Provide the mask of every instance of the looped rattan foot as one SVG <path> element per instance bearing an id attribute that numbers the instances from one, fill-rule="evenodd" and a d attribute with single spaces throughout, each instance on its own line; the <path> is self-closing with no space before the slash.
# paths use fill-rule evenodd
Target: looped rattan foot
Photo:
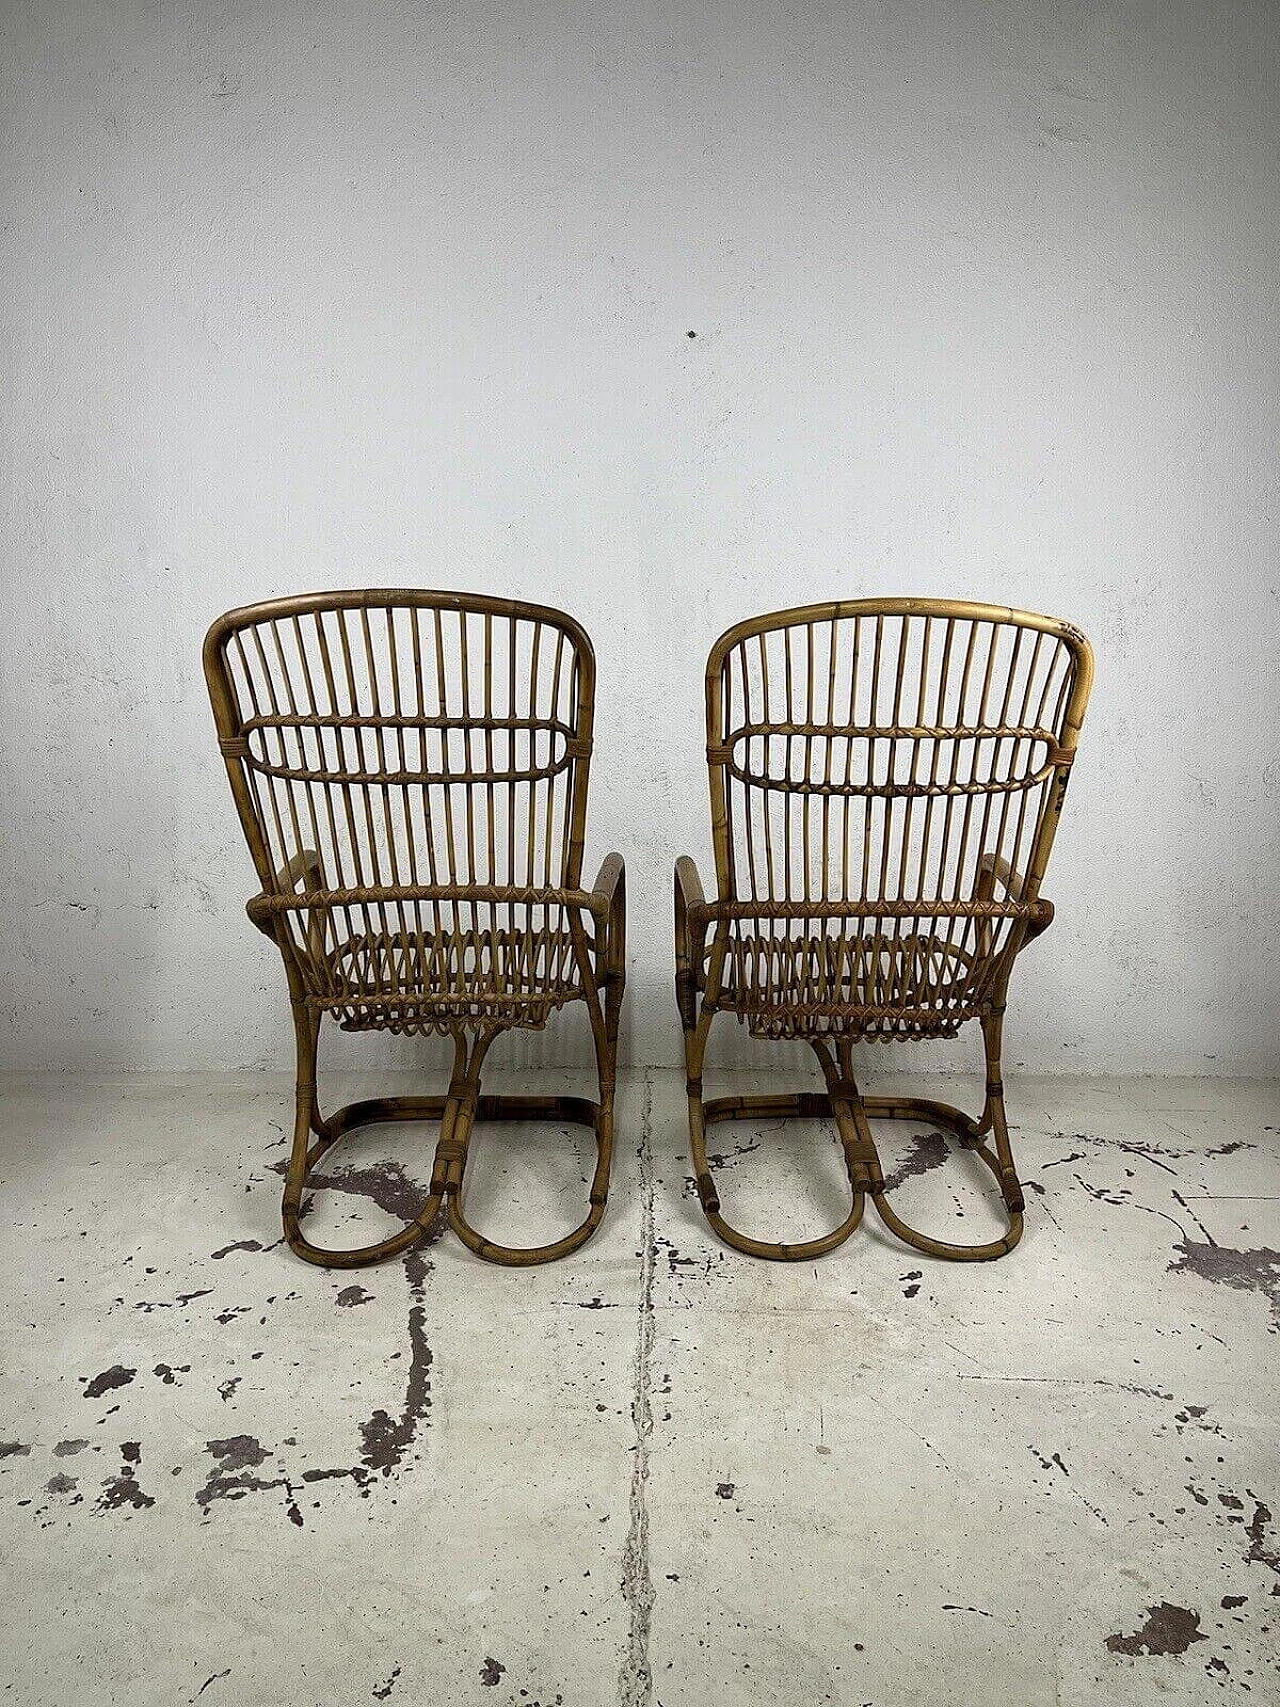
<path id="1" fill-rule="evenodd" d="M 371 1246 L 335 1250 L 314 1244 L 300 1231 L 301 1201 L 306 1184 L 319 1160 L 347 1133 L 369 1125 L 399 1121 L 439 1119 L 443 1129 L 437 1152 L 446 1145 L 457 1112 L 458 1098 L 373 1098 L 348 1105 L 324 1120 L 313 1112 L 307 1125 L 318 1137 L 307 1149 L 300 1168 L 291 1165 L 286 1183 L 283 1207 L 284 1236 L 291 1249 L 304 1260 L 321 1267 L 354 1268 L 374 1264 L 405 1252 L 432 1233 L 444 1204 L 444 1181 L 439 1165 L 434 1168 L 430 1191 L 421 1211 L 398 1232 Z"/>
<path id="2" fill-rule="evenodd" d="M 796 1242 L 769 1241 L 754 1238 L 735 1229 L 722 1213 L 705 1146 L 705 1124 L 734 1119 L 831 1116 L 830 1098 L 808 1093 L 715 1099 L 703 1104 L 699 1095 L 690 1089 L 690 1130 L 698 1193 L 709 1224 L 724 1243 L 746 1254 L 772 1261 L 800 1261 L 825 1255 L 846 1241 L 860 1225 L 866 1200 L 863 1189 L 852 1188 L 851 1212 L 837 1228 L 817 1238 Z"/>
<path id="3" fill-rule="evenodd" d="M 1007 1234 L 996 1240 L 970 1245 L 940 1240 L 918 1231 L 897 1214 L 889 1201 L 889 1194 L 882 1188 L 872 1194 L 872 1202 L 883 1223 L 903 1242 L 929 1255 L 948 1261 L 991 1261 L 1007 1254 L 1018 1244 L 1023 1232 L 1023 1199 L 1014 1168 L 984 1143 L 984 1136 L 994 1122 L 1003 1125 L 1003 1112 L 989 1104 L 985 1120 L 977 1122 L 952 1106 L 928 1099 L 862 1098 L 859 1106 L 868 1119 L 925 1119 L 955 1133 L 962 1146 L 980 1157 L 999 1185 L 1009 1225 Z"/>
<path id="4" fill-rule="evenodd" d="M 487 1261 L 506 1266 L 533 1266 L 569 1255 L 587 1242 L 603 1219 L 607 1199 L 612 1150 L 612 1098 L 602 1104 L 576 1097 L 519 1098 L 513 1097 L 481 1097 L 475 1108 L 479 1119 L 537 1119 L 587 1125 L 595 1131 L 597 1142 L 597 1163 L 590 1191 L 588 1216 L 578 1227 L 560 1239 L 542 1246 L 512 1247 L 488 1239 L 467 1222 L 462 1211 L 462 1169 L 446 1191 L 448 1224 L 474 1254 Z M 470 1133 L 468 1124 L 464 1146 Z"/>
<path id="5" fill-rule="evenodd" d="M 285 1238 L 297 1255 L 319 1266 L 343 1268 L 366 1266 L 400 1254 L 431 1233 L 443 1209 L 450 1225 L 467 1246 L 482 1259 L 514 1266 L 538 1264 L 566 1255 L 583 1245 L 602 1221 L 607 1198 L 612 1146 L 612 1110 L 581 1097 L 486 1095 L 468 1098 L 458 1095 L 443 1097 L 369 1099 L 349 1105 L 328 1118 L 311 1122 L 320 1135 L 307 1151 L 305 1166 L 294 1194 L 287 1184 L 284 1210 Z M 471 1127 L 475 1119 L 498 1121 L 563 1121 L 590 1126 L 597 1132 L 598 1154 L 588 1217 L 579 1227 L 559 1241 L 526 1249 L 507 1247 L 486 1239 L 467 1224 L 461 1212 L 460 1196 Z M 414 1120 L 441 1121 L 429 1195 L 421 1211 L 397 1233 L 375 1245 L 348 1250 L 333 1250 L 313 1244 L 299 1230 L 300 1199 L 310 1174 L 323 1155 L 346 1133 L 367 1125 Z"/>

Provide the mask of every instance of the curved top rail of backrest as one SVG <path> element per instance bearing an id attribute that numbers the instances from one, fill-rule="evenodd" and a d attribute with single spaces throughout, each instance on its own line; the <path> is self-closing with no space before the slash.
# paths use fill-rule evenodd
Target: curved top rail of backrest
<path id="1" fill-rule="evenodd" d="M 759 616 L 733 626 L 712 647 L 706 671 L 706 728 L 718 886 L 721 899 L 787 900 L 960 899 L 972 895 L 984 856 L 1023 864 L 1026 899 L 1034 898 L 1044 869 L 1092 683 L 1094 657 L 1086 637 L 1069 622 L 1007 607 L 962 601 L 888 598 L 827 602 Z"/>
<path id="2" fill-rule="evenodd" d="M 776 630 L 854 618 L 913 617 L 1009 625 L 1042 632 L 1059 638 L 1070 650 L 1076 663 L 1077 684 L 1073 698 L 1078 700 L 1074 722 L 1077 737 L 1092 685 L 1094 666 L 1092 647 L 1081 630 L 1064 620 L 1015 608 L 971 601 L 939 600 L 911 597 L 888 597 L 826 602 L 786 609 L 743 620 L 723 633 L 711 647 L 706 670 L 708 725 L 708 741 L 715 739 L 710 721 L 712 713 L 711 684 L 720 678 L 727 654 L 746 639 Z"/>
<path id="3" fill-rule="evenodd" d="M 230 611 L 211 624 L 202 653 L 218 734 L 247 838 L 265 884 L 305 847 L 315 848 L 332 887 L 432 882 L 577 886 L 580 877 L 594 705 L 595 661 L 589 637 L 573 618 L 549 607 L 467 593 L 418 589 L 361 589 L 279 598 Z"/>
<path id="4" fill-rule="evenodd" d="M 580 733 L 589 737 L 594 703 L 595 673 L 594 648 L 585 630 L 572 616 L 550 606 L 446 590 L 411 589 L 348 589 L 279 597 L 230 610 L 213 621 L 203 643 L 203 661 L 220 736 L 233 737 L 238 729 L 234 694 L 224 699 L 215 692 L 224 682 L 226 648 L 235 634 L 252 627 L 332 612 L 415 609 L 488 615 L 541 625 L 563 633 L 572 646 L 578 669 L 580 707 L 587 721 Z"/>

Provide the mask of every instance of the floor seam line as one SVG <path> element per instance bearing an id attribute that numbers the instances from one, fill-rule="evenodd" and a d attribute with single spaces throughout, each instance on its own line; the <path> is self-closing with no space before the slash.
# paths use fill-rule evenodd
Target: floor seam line
<path id="1" fill-rule="evenodd" d="M 630 1521 L 623 1554 L 621 1589 L 630 1617 L 627 1643 L 618 1675 L 618 1707 L 646 1707 L 652 1696 L 652 1678 L 648 1651 L 654 1593 L 649 1560 L 647 1488 L 653 1420 L 651 1393 L 654 1331 L 653 1296 L 656 1269 L 655 1198 L 652 1158 L 652 1073 L 646 1069 L 638 1156 L 642 1206 L 641 1227 L 641 1280 L 637 1309 L 637 1338 L 633 1367 L 632 1414 L 635 1433 L 630 1486 Z"/>

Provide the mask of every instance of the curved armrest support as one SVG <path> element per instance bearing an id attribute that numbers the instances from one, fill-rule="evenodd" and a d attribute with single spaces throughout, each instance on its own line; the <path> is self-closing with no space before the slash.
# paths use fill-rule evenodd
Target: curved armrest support
<path id="1" fill-rule="evenodd" d="M 276 913 L 266 905 L 273 894 L 277 896 L 297 891 L 300 879 L 306 892 L 323 889 L 323 869 L 318 853 L 311 849 L 304 849 L 294 855 L 282 869 L 273 875 L 269 888 L 247 902 L 246 910 L 252 923 L 265 934 L 275 939 L 276 933 L 273 922 Z M 318 930 L 318 924 L 313 924 L 312 935 Z"/>
<path id="2" fill-rule="evenodd" d="M 992 852 L 986 852 L 980 858 L 978 870 L 978 899 L 991 899 L 994 895 L 994 885 L 999 882 L 1011 899 L 1020 899 L 1026 880 L 1004 857 Z"/>
<path id="3" fill-rule="evenodd" d="M 701 983 L 706 926 L 705 895 L 696 864 L 690 856 L 681 856 L 675 864 L 674 881 L 676 994 L 683 1025 L 690 1030 L 696 1023 L 696 1002 Z"/>
<path id="4" fill-rule="evenodd" d="M 608 996 L 616 1002 L 620 1002 L 625 975 L 626 938 L 625 933 L 626 894 L 625 865 L 621 855 L 613 851 L 604 858 L 592 888 L 593 910 L 599 922 L 597 928 L 597 962 L 601 970 L 600 975 Z"/>
<path id="5" fill-rule="evenodd" d="M 1009 899 L 1020 902 L 1024 896 L 1027 880 L 1005 858 L 993 852 L 986 852 L 979 859 L 976 898 L 984 901 L 994 899 L 996 883 L 1000 884 Z M 1028 924 L 1023 941 L 1030 941 L 1047 929 L 1053 918 L 1053 905 L 1041 896 L 1038 903 L 1046 910 Z"/>

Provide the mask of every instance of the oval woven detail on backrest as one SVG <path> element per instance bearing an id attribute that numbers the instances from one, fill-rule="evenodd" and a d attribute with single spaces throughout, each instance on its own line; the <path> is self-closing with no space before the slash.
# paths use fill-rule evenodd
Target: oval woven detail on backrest
<path id="1" fill-rule="evenodd" d="M 566 769 L 575 753 L 573 729 L 554 721 L 529 718 L 495 718 L 481 724 L 436 717 L 346 717 L 256 716 L 245 725 L 246 762 L 258 772 L 288 780 L 323 783 L 457 784 L 499 782 L 528 783 L 550 779 Z"/>
<path id="2" fill-rule="evenodd" d="M 1052 732 L 1032 727 L 984 729 L 887 727 L 845 728 L 819 725 L 783 727 L 750 725 L 728 733 L 723 761 L 730 776 L 747 786 L 792 788 L 813 795 L 946 795 L 980 789 L 993 792 L 1014 791 L 1045 780 L 1056 761 L 1057 743 Z"/>

